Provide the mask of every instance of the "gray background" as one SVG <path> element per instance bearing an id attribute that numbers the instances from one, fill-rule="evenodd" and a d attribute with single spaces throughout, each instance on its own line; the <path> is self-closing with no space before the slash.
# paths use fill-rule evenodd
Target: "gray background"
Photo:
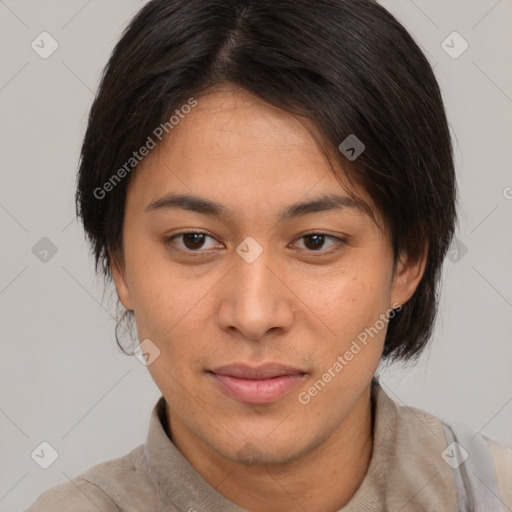
<path id="1" fill-rule="evenodd" d="M 0 220 L 2 235 L 0 294 L 2 337 L 0 396 L 1 462 L 0 511 L 14 511 L 28 506 L 43 490 L 64 482 L 97 463 L 120 456 L 144 442 L 150 411 L 160 394 L 145 367 L 137 359 L 122 355 L 115 346 L 112 293 L 103 294 L 102 283 L 94 274 L 80 227 L 75 219 L 73 197 L 79 151 L 88 113 L 102 68 L 127 21 L 145 3 L 132 0 L 48 0 L 40 1 L 0 0 L 1 68 L 0 78 L 1 142 Z M 455 247 L 445 265 L 440 318 L 431 347 L 414 368 L 397 366 L 383 370 L 382 381 L 388 392 L 397 400 L 429 411 L 448 421 L 463 421 L 505 444 L 512 445 L 512 264 L 512 208 L 511 143 L 512 137 L 511 0 L 446 1 L 388 0 L 382 2 L 411 32 L 429 57 L 441 85 L 455 142 L 460 198 L 459 247 Z M 30 454 L 45 440 L 60 453 L 56 461 L 46 471 L 34 462 Z M 455 30 L 469 43 L 469 48 L 455 60 L 446 53 L 440 44 Z M 49 32 L 60 46 L 45 60 L 30 47 L 43 30 Z M 45 236 L 58 248 L 43 261 L 31 250 Z M 452 52 L 461 49 L 460 41 L 447 39 Z"/>

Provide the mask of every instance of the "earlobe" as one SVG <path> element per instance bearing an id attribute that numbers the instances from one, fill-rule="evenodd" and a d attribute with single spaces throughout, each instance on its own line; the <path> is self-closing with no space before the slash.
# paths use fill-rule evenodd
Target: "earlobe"
<path id="1" fill-rule="evenodd" d="M 401 255 L 398 260 L 396 268 L 392 290 L 392 298 L 391 303 L 394 304 L 398 303 L 402 305 L 406 303 L 411 298 L 418 286 L 424 273 L 427 259 L 428 249 L 428 244 L 426 244 L 421 256 L 415 259 L 411 259 L 406 255 Z"/>
<path id="2" fill-rule="evenodd" d="M 111 258 L 111 265 L 110 265 L 112 277 L 114 281 L 119 299 L 123 305 L 127 310 L 134 310 L 132 303 L 128 286 L 126 280 L 124 269 L 121 264 L 117 262 L 116 258 Z"/>

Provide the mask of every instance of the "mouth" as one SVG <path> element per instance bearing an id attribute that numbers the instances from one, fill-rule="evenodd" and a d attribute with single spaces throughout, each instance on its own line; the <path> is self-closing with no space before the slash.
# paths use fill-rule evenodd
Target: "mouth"
<path id="1" fill-rule="evenodd" d="M 299 385 L 306 375 L 303 371 L 283 365 L 272 363 L 253 367 L 243 364 L 235 364 L 220 367 L 208 372 L 216 383 L 224 393 L 242 403 L 255 404 L 268 404 L 276 401 Z"/>

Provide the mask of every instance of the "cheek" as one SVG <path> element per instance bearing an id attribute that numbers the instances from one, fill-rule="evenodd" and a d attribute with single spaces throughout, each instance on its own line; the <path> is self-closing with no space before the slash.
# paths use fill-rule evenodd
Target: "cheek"
<path id="1" fill-rule="evenodd" d="M 385 276 L 372 273 L 367 273 L 353 276 L 343 284 L 338 297 L 338 301 L 343 304 L 349 317 L 355 319 L 370 316 L 376 312 L 386 307 L 391 296 L 391 289 L 389 279 Z"/>
<path id="2" fill-rule="evenodd" d="M 369 329 L 372 334 L 373 345 L 379 350 L 385 336 L 387 324 L 383 326 L 379 319 L 390 310 L 391 290 L 390 270 L 369 265 L 358 265 L 345 273 L 341 278 L 332 281 L 327 293 L 323 293 L 319 302 L 319 307 L 326 324 L 330 327 L 331 335 L 337 340 L 335 344 L 337 352 L 347 350 L 355 339 L 364 339 Z M 373 328 L 378 321 L 376 332 Z"/>
<path id="3" fill-rule="evenodd" d="M 130 295 L 140 336 L 162 338 L 169 334 L 192 313 L 196 313 L 201 310 L 202 298 L 205 294 L 207 300 L 207 291 L 214 286 L 214 279 L 210 284 L 208 279 L 194 279 L 193 275 L 184 278 L 183 270 L 172 264 L 157 242 L 148 239 L 144 243 L 132 244 L 127 237 L 126 246 L 126 261 Z"/>
<path id="4" fill-rule="evenodd" d="M 207 313 L 208 307 L 213 307 L 208 292 L 208 283 L 203 281 L 184 281 L 172 276 L 150 273 L 145 274 L 134 283 L 133 289 L 135 290 L 133 302 L 138 331 L 141 336 L 152 337 L 163 341 L 174 338 L 186 328 L 189 337 L 194 337 L 194 333 L 204 327 L 207 320 Z"/>

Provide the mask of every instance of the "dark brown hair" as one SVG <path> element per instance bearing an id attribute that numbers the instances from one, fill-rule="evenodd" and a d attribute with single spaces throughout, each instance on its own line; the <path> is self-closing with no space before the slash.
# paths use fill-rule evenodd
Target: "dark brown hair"
<path id="1" fill-rule="evenodd" d="M 77 213 L 82 220 L 97 266 L 109 281 L 111 257 L 122 257 L 122 231 L 126 192 L 132 173 L 126 173 L 104 194 L 97 193 L 159 126 L 167 121 L 176 109 L 216 85 L 230 84 L 247 89 L 269 103 L 310 120 L 332 149 L 353 133 L 366 147 L 349 168 L 352 176 L 365 187 L 388 225 L 396 258 L 400 253 L 418 259 L 427 243 L 428 251 L 425 273 L 414 295 L 389 322 L 383 357 L 393 359 L 412 359 L 421 352 L 431 335 L 437 310 L 441 266 L 454 232 L 456 193 L 451 140 L 439 87 L 427 59 L 404 27 L 385 9 L 372 0 L 152 0 L 135 16 L 120 39 L 106 67 L 90 115 L 82 149 L 76 197 Z M 341 151 L 337 151 L 340 162 L 349 163 Z"/>

